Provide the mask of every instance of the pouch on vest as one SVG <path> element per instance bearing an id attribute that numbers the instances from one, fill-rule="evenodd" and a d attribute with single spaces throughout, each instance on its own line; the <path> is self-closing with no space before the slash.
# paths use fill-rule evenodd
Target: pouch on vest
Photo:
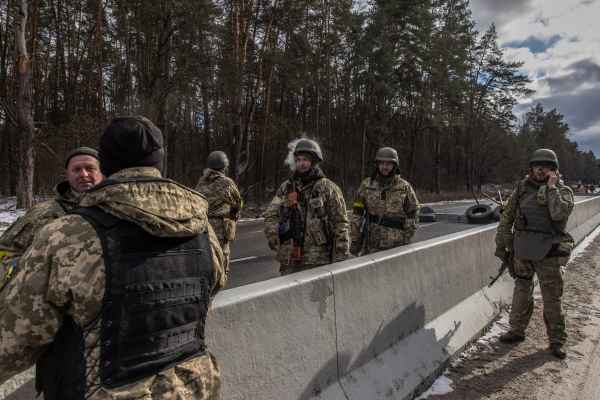
<path id="1" fill-rule="evenodd" d="M 529 231 L 517 231 L 514 236 L 513 245 L 515 254 L 518 258 L 535 261 L 539 261 L 546 257 L 546 256 L 552 247 L 553 239 L 552 234 Z"/>
<path id="2" fill-rule="evenodd" d="M 311 218 L 307 225 L 308 231 L 310 235 L 319 247 L 320 246 L 325 245 L 327 242 L 323 229 L 321 221 L 319 218 Z"/>
<path id="3" fill-rule="evenodd" d="M 223 218 L 224 240 L 227 241 L 233 241 L 235 237 L 236 229 L 236 225 L 234 221 L 228 218 Z"/>

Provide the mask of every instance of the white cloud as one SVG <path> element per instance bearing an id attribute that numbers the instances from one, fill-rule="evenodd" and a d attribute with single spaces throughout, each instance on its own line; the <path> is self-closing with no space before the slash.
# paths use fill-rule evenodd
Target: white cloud
<path id="1" fill-rule="evenodd" d="M 516 115 L 520 115 L 539 102 L 548 111 L 554 108 L 565 117 L 565 122 L 569 123 L 574 140 L 578 142 L 582 151 L 591 149 L 600 156 L 600 118 L 597 111 L 600 107 L 600 19 L 600 1 L 592 0 L 573 1 L 547 0 L 511 0 L 507 1 L 487 0 L 470 0 L 473 18 L 477 24 L 476 28 L 482 33 L 493 23 L 496 25 L 500 45 L 505 48 L 505 59 L 512 61 L 525 61 L 521 71 L 533 80 L 530 87 L 537 91 L 532 97 L 522 100 L 515 110 Z"/>

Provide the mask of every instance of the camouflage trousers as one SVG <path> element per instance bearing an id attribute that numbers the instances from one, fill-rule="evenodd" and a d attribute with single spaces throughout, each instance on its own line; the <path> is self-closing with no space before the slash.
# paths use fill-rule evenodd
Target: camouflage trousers
<path id="1" fill-rule="evenodd" d="M 543 315 L 548 337 L 550 343 L 565 343 L 567 338 L 565 318 L 562 306 L 562 298 L 564 290 L 564 274 L 557 262 L 557 258 L 546 258 L 539 261 L 526 260 L 515 257 L 515 270 L 518 276 L 533 278 L 534 274 L 537 274 L 543 300 Z M 525 336 L 525 331 L 528 325 L 534 309 L 534 301 L 533 294 L 535 281 L 516 277 L 513 295 L 512 308 L 509 321 L 511 331 L 518 335 Z"/>
<path id="2" fill-rule="evenodd" d="M 291 274 L 296 272 L 296 267 L 295 263 L 293 264 L 280 264 L 280 270 L 281 276 L 283 276 Z M 304 271 L 315 268 L 320 267 L 327 264 L 318 265 L 312 264 L 308 264 L 302 263 L 301 266 L 301 271 Z"/>

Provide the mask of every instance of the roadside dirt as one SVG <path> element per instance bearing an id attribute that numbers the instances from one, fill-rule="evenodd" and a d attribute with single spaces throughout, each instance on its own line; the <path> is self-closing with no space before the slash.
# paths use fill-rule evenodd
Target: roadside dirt
<path id="1" fill-rule="evenodd" d="M 568 354 L 567 360 L 560 360 L 554 357 L 548 348 L 547 336 L 542 313 L 542 298 L 537 299 L 534 313 L 524 342 L 507 345 L 494 338 L 489 341 L 492 351 L 482 346 L 475 345 L 477 349 L 470 349 L 455 367 L 450 367 L 446 377 L 453 381 L 451 394 L 429 396 L 427 400 L 506 399 L 535 399 L 546 400 L 555 399 L 600 400 L 600 394 L 600 235 L 586 249 L 581 255 L 570 263 L 565 271 L 566 283 L 563 304 L 567 319 L 568 341 L 566 347 Z"/>

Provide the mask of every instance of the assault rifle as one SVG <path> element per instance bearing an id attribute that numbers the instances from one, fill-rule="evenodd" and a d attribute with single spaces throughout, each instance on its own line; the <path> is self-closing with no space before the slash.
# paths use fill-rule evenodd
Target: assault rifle
<path id="1" fill-rule="evenodd" d="M 364 254 L 362 255 L 368 255 L 370 250 L 370 214 L 368 208 L 365 207 L 364 216 L 365 216 L 364 235 Z"/>
<path id="2" fill-rule="evenodd" d="M 321 217 L 320 216 L 320 220 L 323 228 L 323 232 L 325 236 L 326 240 L 325 246 L 329 254 L 330 259 L 330 263 L 337 262 L 337 257 L 335 253 L 334 242 L 332 238 L 332 234 L 329 222 L 328 217 L 329 216 L 325 215 Z"/>
<path id="3" fill-rule="evenodd" d="M 301 272 L 302 250 L 303 242 L 302 244 L 301 223 L 300 212 L 298 208 L 298 203 L 297 199 L 298 195 L 296 182 L 287 184 L 287 189 L 291 212 L 290 223 L 291 221 L 291 228 L 293 231 L 293 237 L 294 257 L 296 268 L 296 272 Z"/>
<path id="4" fill-rule="evenodd" d="M 508 268 L 510 276 L 514 278 L 516 276 L 514 270 L 514 254 L 509 251 L 505 252 L 502 264 L 498 274 L 496 277 L 489 277 L 493 280 L 489 283 L 488 288 L 489 288 L 497 281 L 504 272 Z"/>

